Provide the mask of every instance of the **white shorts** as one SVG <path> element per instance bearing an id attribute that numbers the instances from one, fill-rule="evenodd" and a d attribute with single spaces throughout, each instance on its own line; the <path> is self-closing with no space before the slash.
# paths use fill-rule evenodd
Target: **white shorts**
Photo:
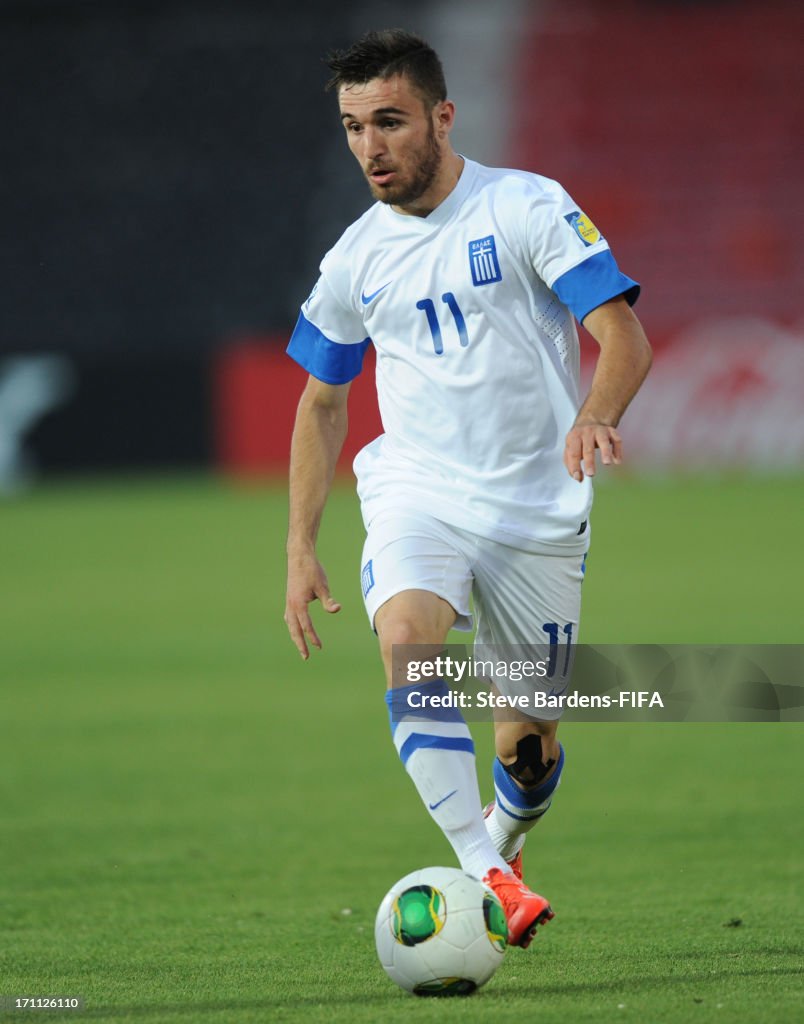
<path id="1" fill-rule="evenodd" d="M 476 535 L 444 523 L 424 513 L 388 513 L 375 517 L 370 526 L 363 551 L 361 579 L 364 602 L 373 629 L 375 612 L 394 595 L 408 589 L 429 590 L 448 602 L 458 615 L 454 628 L 469 632 L 473 627 L 471 601 L 477 618 L 476 645 L 544 645 L 557 633 L 559 644 L 577 643 L 582 579 L 585 567 L 585 555 L 580 553 L 549 555 L 524 551 Z"/>

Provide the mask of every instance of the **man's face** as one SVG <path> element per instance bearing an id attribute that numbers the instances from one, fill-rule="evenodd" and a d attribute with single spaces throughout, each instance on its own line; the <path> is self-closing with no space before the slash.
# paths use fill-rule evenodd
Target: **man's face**
<path id="1" fill-rule="evenodd" d="M 379 201 L 403 208 L 419 199 L 435 181 L 442 161 L 442 151 L 436 136 L 435 125 L 439 105 L 431 111 L 427 110 L 420 94 L 414 89 L 406 76 L 398 75 L 386 80 L 377 78 L 366 83 L 344 87 L 339 91 L 339 105 L 350 148 L 366 176 L 373 196 Z"/>

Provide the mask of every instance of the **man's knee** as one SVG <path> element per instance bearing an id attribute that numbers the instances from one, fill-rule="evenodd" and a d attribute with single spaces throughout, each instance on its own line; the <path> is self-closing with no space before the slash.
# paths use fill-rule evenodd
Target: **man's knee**
<path id="1" fill-rule="evenodd" d="M 411 618 L 403 616 L 389 616 L 378 628 L 380 646 L 383 658 L 391 658 L 393 647 L 407 645 L 419 645 L 427 642 L 432 639 L 427 637 L 419 624 Z"/>
<path id="2" fill-rule="evenodd" d="M 429 646 L 432 650 L 432 656 L 436 655 L 443 644 L 455 618 L 455 612 L 448 603 L 434 594 L 424 591 L 405 591 L 387 601 L 375 614 L 375 625 L 379 638 L 382 657 L 388 667 L 391 663 L 394 647 L 407 646 Z M 422 652 L 416 652 L 417 657 L 424 656 Z"/>

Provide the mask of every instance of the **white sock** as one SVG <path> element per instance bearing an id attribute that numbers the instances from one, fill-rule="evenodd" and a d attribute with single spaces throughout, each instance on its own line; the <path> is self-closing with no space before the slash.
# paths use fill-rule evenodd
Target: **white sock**
<path id="1" fill-rule="evenodd" d="M 452 846 L 464 871 L 481 880 L 493 866 L 508 872 L 508 866 L 496 850 L 484 824 L 475 764 L 474 745 L 468 727 L 457 709 L 443 708 L 421 710 L 421 700 L 413 712 L 406 704 L 408 691 L 424 690 L 423 685 L 391 689 L 386 695 L 393 738 L 398 753 L 432 818 L 441 829 Z M 443 681 L 435 681 L 426 685 L 427 692 L 441 695 L 449 692 Z"/>
<path id="2" fill-rule="evenodd" d="M 499 811 L 496 806 L 485 820 L 485 826 L 489 837 L 500 855 L 508 862 L 512 861 L 524 845 L 527 832 L 516 832 L 512 833 L 506 830 L 506 826 L 510 826 L 510 819 L 506 820 L 504 815 Z"/>
<path id="3" fill-rule="evenodd" d="M 407 758 L 406 768 L 432 818 L 441 829 L 453 848 L 463 871 L 482 880 L 491 867 L 497 867 L 506 872 L 510 869 L 498 852 L 489 836 L 484 823 L 475 766 L 475 755 L 464 750 L 444 749 L 437 747 L 421 747 Z M 468 728 L 464 725 L 465 733 L 469 736 Z"/>
<path id="4" fill-rule="evenodd" d="M 564 762 L 564 749 L 560 746 L 559 761 L 549 779 L 540 785 L 522 790 L 506 771 L 499 759 L 495 760 L 493 772 L 495 784 L 495 808 L 485 820 L 487 832 L 499 854 L 509 862 L 522 848 L 527 834 L 537 823 L 550 807 L 555 791 L 559 785 Z"/>

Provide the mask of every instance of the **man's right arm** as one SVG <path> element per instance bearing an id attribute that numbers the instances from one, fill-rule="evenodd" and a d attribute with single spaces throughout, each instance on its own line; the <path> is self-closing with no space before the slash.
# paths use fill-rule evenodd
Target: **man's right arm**
<path id="1" fill-rule="evenodd" d="M 294 643 L 305 661 L 309 656 L 308 642 L 320 650 L 321 644 L 309 614 L 309 604 L 318 598 L 327 612 L 335 613 L 342 607 L 332 599 L 324 570 L 317 558 L 315 548 L 320 523 L 333 478 L 335 468 L 347 431 L 347 399 L 351 384 L 329 385 L 311 376 L 299 403 L 291 446 L 289 527 L 287 545 L 288 569 L 285 620 Z"/>

